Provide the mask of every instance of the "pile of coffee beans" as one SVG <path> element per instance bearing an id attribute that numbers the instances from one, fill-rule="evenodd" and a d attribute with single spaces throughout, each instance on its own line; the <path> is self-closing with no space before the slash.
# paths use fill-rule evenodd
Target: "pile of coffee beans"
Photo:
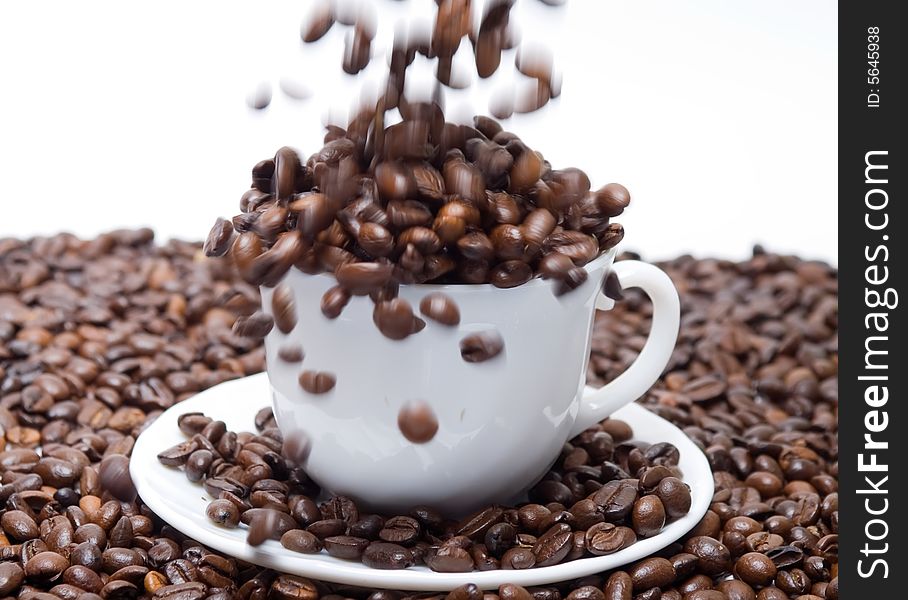
<path id="1" fill-rule="evenodd" d="M 228 262 L 204 258 L 200 245 L 172 241 L 157 247 L 149 230 L 113 232 L 88 241 L 65 235 L 29 240 L 0 240 L 0 559 L 0 596 L 49 600 L 82 597 L 233 598 L 396 600 L 500 600 L 751 599 L 838 600 L 837 500 L 836 272 L 828 266 L 757 250 L 751 259 L 739 262 L 682 258 L 663 264 L 682 294 L 682 332 L 671 367 L 644 403 L 682 428 L 706 451 L 715 474 L 716 494 L 710 510 L 695 530 L 657 554 L 617 571 L 532 589 L 509 585 L 485 594 L 474 586 L 463 586 L 446 595 L 370 590 L 320 582 L 256 567 L 206 549 L 161 522 L 134 494 L 123 473 L 136 434 L 164 408 L 216 383 L 265 369 L 261 345 L 231 333 L 233 321 L 258 309 L 258 291 L 236 276 Z M 590 377 L 610 380 L 632 361 L 648 330 L 651 308 L 635 290 L 624 290 L 624 300 L 596 321 Z M 570 455 L 590 448 L 571 444 L 559 462 L 564 469 Z M 561 482 L 570 491 L 577 481 L 569 472 Z M 388 553 L 380 560 L 407 560 L 407 554 Z M 306 448 L 287 452 L 299 458 Z M 538 496 L 538 504 L 558 498 Z"/>
<path id="2" fill-rule="evenodd" d="M 337 495 L 316 503 L 319 490 L 290 456 L 305 460 L 303 445 L 291 440 L 294 449 L 288 452 L 268 407 L 257 414 L 258 434 L 228 432 L 223 422 L 198 413 L 185 413 L 177 421 L 187 440 L 158 454 L 161 464 L 182 468 L 188 480 L 201 483 L 213 500 L 207 508 L 208 517 L 220 526 L 233 528 L 246 523 L 248 543 L 257 545 L 268 539 L 278 540 L 288 549 L 311 554 L 324 550 L 333 557 L 357 560 L 379 569 L 401 569 L 418 563 L 440 572 L 542 567 L 580 558 L 614 553 L 661 531 L 665 524 L 684 516 L 691 507 L 691 495 L 678 468 L 679 450 L 669 443 L 649 444 L 631 441 L 632 431 L 626 422 L 609 419 L 588 430 L 567 444 L 554 468 L 530 492 L 530 502 L 513 507 L 492 505 L 455 521 L 429 507 L 415 507 L 404 515 L 380 515 L 361 512 L 353 500 Z M 400 427 L 416 443 L 430 439 L 438 424 L 420 417 L 421 405 L 405 408 L 409 420 Z"/>

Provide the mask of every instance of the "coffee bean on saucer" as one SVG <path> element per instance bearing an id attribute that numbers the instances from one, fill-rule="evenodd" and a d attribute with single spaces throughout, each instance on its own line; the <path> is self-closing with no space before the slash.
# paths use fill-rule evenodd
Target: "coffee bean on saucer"
<path id="1" fill-rule="evenodd" d="M 539 537 L 533 548 L 533 552 L 536 566 L 542 567 L 557 564 L 568 554 L 571 548 L 573 539 L 573 534 L 569 525 L 564 522 L 554 525 Z"/>
<path id="2" fill-rule="evenodd" d="M 413 443 L 420 444 L 426 443 L 433 439 L 438 429 L 438 422 L 433 410 L 427 403 L 420 401 L 412 401 L 402 407 L 398 415 L 398 427 L 406 439 Z"/>
<path id="3" fill-rule="evenodd" d="M 236 335 L 253 339 L 262 339 L 270 332 L 274 324 L 272 317 L 260 312 L 246 317 L 238 317 L 233 326 L 233 330 Z"/>
<path id="4" fill-rule="evenodd" d="M 331 373 L 323 371 L 304 370 L 299 376 L 298 381 L 302 389 L 311 394 L 323 394 L 328 392 L 333 389 L 336 383 L 336 377 Z"/>
<path id="5" fill-rule="evenodd" d="M 651 494 L 638 498 L 631 511 L 631 519 L 635 533 L 641 538 L 650 537 L 659 533 L 664 525 L 666 518 L 666 513 L 663 505 L 658 496 Z"/>
<path id="6" fill-rule="evenodd" d="M 689 487 L 679 479 L 675 477 L 666 477 L 660 481 L 654 492 L 657 497 L 661 500 L 668 518 L 675 519 L 687 514 L 691 506 L 691 496 Z"/>
<path id="7" fill-rule="evenodd" d="M 413 560 L 411 552 L 406 548 L 397 544 L 377 541 L 373 541 L 366 548 L 361 559 L 366 566 L 378 569 L 392 570 L 407 568 L 413 564 Z"/>
<path id="8" fill-rule="evenodd" d="M 370 542 L 366 539 L 346 535 L 326 537 L 323 541 L 324 546 L 329 555 L 338 558 L 349 560 L 359 560 L 363 555 Z"/>
<path id="9" fill-rule="evenodd" d="M 504 349 L 504 341 L 498 333 L 493 331 L 488 331 L 469 335 L 461 340 L 460 345 L 462 358 L 467 362 L 475 363 L 487 361 L 499 355 Z"/>
<path id="10" fill-rule="evenodd" d="M 233 503 L 225 499 L 216 499 L 209 503 L 206 513 L 209 518 L 215 523 L 224 527 L 231 528 L 235 528 L 239 522 L 239 511 Z"/>
<path id="11" fill-rule="evenodd" d="M 294 299 L 292 290 L 287 284 L 280 284 L 274 290 L 272 296 L 272 311 L 274 322 L 278 329 L 283 333 L 290 333 L 296 324 L 296 312 Z"/>
<path id="12" fill-rule="evenodd" d="M 536 559 L 532 549 L 527 547 L 517 546 L 511 548 L 504 553 L 501 558 L 501 568 L 515 570 L 526 569 L 534 567 Z"/>
<path id="13" fill-rule="evenodd" d="M 595 555 L 602 555 L 611 554 L 629 546 L 636 541 L 636 536 L 630 528 L 621 526 L 617 526 L 611 523 L 599 523 L 594 525 L 587 530 L 585 535 L 586 547 L 588 551 Z"/>
<path id="14" fill-rule="evenodd" d="M 321 541 L 314 535 L 306 530 L 298 529 L 293 529 L 284 533 L 280 538 L 280 542 L 283 547 L 289 550 L 306 554 L 314 554 L 319 552 L 323 546 Z"/>
<path id="15" fill-rule="evenodd" d="M 448 296 L 440 292 L 434 292 L 425 296 L 420 303 L 420 310 L 423 315 L 435 321 L 444 325 L 453 326 L 459 324 L 460 320 L 460 314 L 459 309 L 455 302 Z"/>
<path id="16" fill-rule="evenodd" d="M 453 546 L 442 546 L 435 551 L 428 554 L 425 558 L 425 564 L 434 571 L 443 573 L 462 572 L 471 571 L 473 568 L 473 561 L 469 552 L 459 547 Z"/>

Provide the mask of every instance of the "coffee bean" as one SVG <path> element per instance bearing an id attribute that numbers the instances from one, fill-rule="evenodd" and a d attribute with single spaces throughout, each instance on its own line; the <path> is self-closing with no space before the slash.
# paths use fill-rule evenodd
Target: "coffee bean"
<path id="1" fill-rule="evenodd" d="M 632 544 L 637 540 L 633 530 L 627 527 L 617 526 L 611 523 L 597 523 L 592 526 L 586 531 L 585 540 L 587 550 L 593 554 L 599 556 L 613 553 L 625 548 Z"/>
<path id="2" fill-rule="evenodd" d="M 230 528 L 236 527 L 239 522 L 239 512 L 236 506 L 228 500 L 224 499 L 217 499 L 208 504 L 207 515 L 211 520 L 219 525 Z"/>
<path id="3" fill-rule="evenodd" d="M 734 568 L 735 575 L 747 583 L 753 586 L 763 586 L 768 585 L 772 582 L 776 575 L 777 569 L 773 561 L 764 554 L 757 552 L 749 552 L 740 557 L 735 563 Z"/>
<path id="4" fill-rule="evenodd" d="M 298 363 L 303 361 L 305 355 L 302 348 L 298 346 L 283 346 L 278 349 L 278 358 L 284 362 L 289 363 Z"/>
<path id="5" fill-rule="evenodd" d="M 420 534 L 421 530 L 419 522 L 411 517 L 401 516 L 397 516 L 387 520 L 383 528 L 379 533 L 379 538 L 383 541 L 407 546 L 415 543 Z"/>
<path id="6" fill-rule="evenodd" d="M 20 541 L 37 538 L 39 535 L 38 527 L 33 518 L 26 513 L 20 510 L 10 510 L 3 513 L 2 517 L 0 517 L 0 525 L 6 535 L 15 540 Z"/>
<path id="7" fill-rule="evenodd" d="M 691 496 L 689 488 L 679 479 L 675 477 L 666 477 L 659 482 L 654 491 L 655 495 L 660 499 L 664 507 L 666 515 L 670 519 L 676 519 L 687 514 L 691 506 Z"/>
<path id="8" fill-rule="evenodd" d="M 323 394 L 328 392 L 333 389 L 336 383 L 336 379 L 334 375 L 330 373 L 321 371 L 304 370 L 299 377 L 299 384 L 302 389 L 308 393 L 313 394 Z"/>
<path id="9" fill-rule="evenodd" d="M 535 565 L 535 555 L 531 549 L 526 547 L 516 546 L 506 551 L 501 558 L 501 569 L 513 569 L 517 570 L 531 568 Z"/>
<path id="10" fill-rule="evenodd" d="M 659 497 L 655 495 L 647 495 L 637 499 L 631 511 L 631 519 L 635 533 L 640 537 L 650 537 L 659 533 L 664 525 L 666 518 L 666 511 Z"/>
<path id="11" fill-rule="evenodd" d="M 560 523 L 553 526 L 540 536 L 533 548 L 533 553 L 535 557 L 535 565 L 541 567 L 553 565 L 561 562 L 571 549 L 573 538 L 571 527 L 565 523 Z"/>
<path id="12" fill-rule="evenodd" d="M 460 345 L 462 358 L 467 362 L 474 363 L 487 361 L 499 355 L 504 349 L 504 341 L 498 333 L 494 331 L 488 331 L 469 335 L 461 340 Z"/>
<path id="13" fill-rule="evenodd" d="M 280 539 L 281 544 L 283 547 L 293 551 L 308 554 L 318 553 L 322 548 L 322 544 L 318 537 L 307 531 L 300 529 L 291 529 L 283 534 Z"/>
<path id="14" fill-rule="evenodd" d="M 382 542 L 375 542 L 369 543 L 364 552 L 362 558 L 363 563 L 372 568 L 381 569 L 401 569 L 406 568 L 412 564 L 412 557 L 411 552 L 402 546 L 394 543 Z"/>
<path id="15" fill-rule="evenodd" d="M 684 551 L 698 557 L 698 568 L 705 574 L 714 576 L 728 570 L 731 566 L 731 554 L 726 546 L 717 540 L 707 536 L 696 536 L 688 539 L 684 546 Z"/>
<path id="16" fill-rule="evenodd" d="M 262 339 L 270 332 L 274 324 L 274 320 L 269 316 L 262 313 L 256 313 L 247 317 L 239 317 L 235 322 L 233 326 L 233 331 L 236 335 L 253 339 Z"/>
<path id="17" fill-rule="evenodd" d="M 410 303 L 401 298 L 394 299 L 377 303 L 373 314 L 373 320 L 382 334 L 386 337 L 393 340 L 401 340 L 414 333 L 417 326 Z"/>
<path id="18" fill-rule="evenodd" d="M 331 536 L 323 540 L 324 546 L 329 555 L 338 558 L 350 560 L 359 560 L 363 555 L 367 546 L 369 545 L 369 540 L 350 536 Z"/>
<path id="19" fill-rule="evenodd" d="M 278 329 L 283 333 L 290 333 L 296 324 L 296 310 L 292 291 L 290 287 L 284 283 L 275 287 L 272 297 L 272 309 L 274 322 Z"/>
<path id="20" fill-rule="evenodd" d="M 624 480 L 609 481 L 593 495 L 592 499 L 602 510 L 605 520 L 609 522 L 616 522 L 620 521 L 629 515 L 637 499 L 637 491 L 634 486 L 630 485 Z"/>
<path id="21" fill-rule="evenodd" d="M 464 549 L 454 546 L 442 546 L 434 552 L 430 552 L 425 558 L 425 562 L 428 567 L 434 571 L 444 573 L 469 571 L 473 569 L 473 560 L 469 553 Z"/>
<path id="22" fill-rule="evenodd" d="M 233 240 L 234 232 L 234 228 L 232 223 L 222 218 L 218 218 L 211 230 L 205 243 L 203 250 L 208 257 L 220 257 L 227 253 Z"/>
<path id="23" fill-rule="evenodd" d="M 329 2 L 323 2 L 314 6 L 308 18 L 308 23 L 304 23 L 301 29 L 301 39 L 306 43 L 311 43 L 319 40 L 327 33 L 335 22 L 333 4 Z"/>
<path id="24" fill-rule="evenodd" d="M 509 288 L 518 286 L 529 281 L 532 277 L 532 270 L 528 264 L 519 260 L 508 260 L 498 265 L 492 269 L 489 275 L 490 282 L 497 287 L 502 288 Z"/>
<path id="25" fill-rule="evenodd" d="M 290 516 L 273 509 L 250 509 L 243 514 L 244 521 L 249 514 L 247 541 L 251 546 L 258 546 L 270 539 L 280 540 L 283 534 L 294 528 L 296 524 Z"/>
<path id="26" fill-rule="evenodd" d="M 419 401 L 413 401 L 403 406 L 398 415 L 398 427 L 405 438 L 411 442 L 417 444 L 427 443 L 433 439 L 438 430 L 438 422 L 434 412 L 427 403 Z"/>
<path id="27" fill-rule="evenodd" d="M 420 303 L 420 312 L 427 317 L 443 325 L 452 326 L 459 324 L 460 320 L 460 314 L 459 309 L 455 302 L 448 296 L 440 292 L 435 292 L 425 296 Z"/>

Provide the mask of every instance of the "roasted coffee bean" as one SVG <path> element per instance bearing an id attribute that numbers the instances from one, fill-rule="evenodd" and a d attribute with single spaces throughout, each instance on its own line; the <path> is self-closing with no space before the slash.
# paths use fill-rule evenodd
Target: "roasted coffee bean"
<path id="1" fill-rule="evenodd" d="M 515 546 L 504 553 L 501 558 L 501 569 L 511 569 L 515 570 L 531 568 L 535 565 L 535 555 L 530 547 Z"/>
<path id="2" fill-rule="evenodd" d="M 691 496 L 689 488 L 679 479 L 675 477 L 666 477 L 659 482 L 653 493 L 661 500 L 666 514 L 669 519 L 675 519 L 687 514 L 691 506 Z"/>
<path id="3" fill-rule="evenodd" d="M 314 522 L 307 526 L 306 530 L 322 540 L 334 536 L 343 535 L 347 528 L 346 522 L 340 519 L 322 519 Z"/>
<path id="4" fill-rule="evenodd" d="M 555 524 L 541 536 L 538 539 L 532 550 L 535 557 L 535 565 L 541 567 L 553 565 L 561 562 L 571 549 L 573 540 L 573 535 L 570 526 L 565 523 Z"/>
<path id="5" fill-rule="evenodd" d="M 235 528 L 239 522 L 239 511 L 233 503 L 225 499 L 218 499 L 209 503 L 207 510 L 207 516 L 214 522 L 219 525 L 229 528 Z"/>
<path id="6" fill-rule="evenodd" d="M 487 361 L 499 355 L 504 349 L 504 341 L 500 335 L 494 331 L 486 331 L 488 332 L 475 333 L 463 338 L 460 343 L 461 355 L 466 362 L 474 363 Z"/>
<path id="7" fill-rule="evenodd" d="M 386 337 L 393 340 L 401 340 L 416 332 L 416 322 L 411 305 L 401 297 L 377 303 L 373 312 L 373 320 L 381 333 Z"/>
<path id="8" fill-rule="evenodd" d="M 602 555 L 614 553 L 632 544 L 637 540 L 633 530 L 627 527 L 617 526 L 611 523 L 599 523 L 590 527 L 586 532 L 585 537 L 586 547 L 589 552 L 595 555 Z"/>
<path id="9" fill-rule="evenodd" d="M 247 542 L 253 546 L 258 546 L 270 539 L 279 540 L 282 535 L 296 526 L 295 521 L 288 515 L 279 511 L 265 508 L 261 509 L 255 508 L 247 511 L 242 515 L 243 521 L 248 522 Z"/>
<path id="10" fill-rule="evenodd" d="M 746 583 L 755 586 L 766 586 L 773 582 L 777 572 L 777 568 L 773 561 L 764 554 L 757 552 L 750 552 L 740 557 L 735 563 L 734 568 L 734 574 Z"/>
<path id="11" fill-rule="evenodd" d="M 381 542 L 376 541 L 369 544 L 366 548 L 362 556 L 363 563 L 372 568 L 383 569 L 403 569 L 413 564 L 411 552 L 407 549 L 395 543 Z"/>
<path id="12" fill-rule="evenodd" d="M 270 332 L 274 324 L 274 320 L 269 316 L 262 313 L 256 313 L 247 317 L 238 317 L 233 326 L 233 332 L 242 337 L 247 337 L 251 339 L 262 339 Z"/>
<path id="13" fill-rule="evenodd" d="M 319 40 L 328 32 L 335 22 L 333 4 L 329 2 L 322 2 L 314 6 L 308 18 L 308 22 L 303 24 L 301 31 L 301 39 L 306 43 L 311 43 Z"/>
<path id="14" fill-rule="evenodd" d="M 398 427 L 406 439 L 413 443 L 420 444 L 426 443 L 433 439 L 438 429 L 438 422 L 433 410 L 426 402 L 414 401 L 403 406 L 398 415 Z"/>
<path id="15" fill-rule="evenodd" d="M 324 546 L 329 555 L 338 558 L 350 560 L 358 560 L 362 557 L 365 550 L 369 544 L 369 540 L 350 536 L 331 536 L 323 540 Z"/>
<path id="16" fill-rule="evenodd" d="M 379 538 L 383 541 L 403 545 L 410 545 L 416 542 L 420 534 L 421 530 L 420 523 L 411 517 L 403 516 L 391 517 L 386 521 L 384 527 L 379 533 Z"/>
<path id="17" fill-rule="evenodd" d="M 605 520 L 609 522 L 619 522 L 629 515 L 637 499 L 637 489 L 625 480 L 616 480 L 607 483 L 595 493 L 592 499 L 602 510 Z"/>
<path id="18" fill-rule="evenodd" d="M 688 539 L 684 546 L 684 551 L 698 557 L 698 569 L 708 575 L 715 576 L 730 569 L 731 565 L 731 554 L 726 546 L 714 538 L 706 536 L 696 536 Z"/>
<path id="19" fill-rule="evenodd" d="M 309 394 L 323 394 L 328 392 L 334 388 L 336 384 L 336 378 L 332 373 L 321 371 L 305 370 L 300 373 L 298 380 L 300 387 Z"/>
<path id="20" fill-rule="evenodd" d="M 459 309 L 455 302 L 448 296 L 439 292 L 435 292 L 425 296 L 420 302 L 420 312 L 427 317 L 443 325 L 452 326 L 459 324 L 460 320 L 460 314 Z"/>
<path id="21" fill-rule="evenodd" d="M 666 520 L 666 512 L 662 502 L 657 495 L 648 495 L 639 498 L 634 504 L 631 513 L 631 520 L 635 533 L 640 537 L 650 537 L 659 533 L 664 525 Z"/>
<path id="22" fill-rule="evenodd" d="M 233 240 L 234 232 L 234 228 L 231 222 L 219 217 L 211 230 L 208 236 L 203 249 L 206 255 L 210 257 L 220 257 L 227 253 Z"/>
<path id="23" fill-rule="evenodd" d="M 290 333 L 296 325 L 296 312 L 294 299 L 292 289 L 286 284 L 280 284 L 274 290 L 272 296 L 272 310 L 274 322 L 278 329 L 283 333 Z"/>
<path id="24" fill-rule="evenodd" d="M 435 551 L 428 554 L 425 558 L 425 564 L 434 571 L 444 573 L 469 571 L 473 569 L 473 561 L 469 552 L 461 548 L 454 546 L 442 546 Z"/>
<path id="25" fill-rule="evenodd" d="M 322 543 L 318 537 L 307 531 L 300 529 L 291 529 L 283 534 L 280 539 L 281 545 L 290 550 L 307 554 L 313 554 L 319 552 L 322 548 Z"/>
<path id="26" fill-rule="evenodd" d="M 508 260 L 494 267 L 489 273 L 490 282 L 497 287 L 504 288 L 509 288 L 518 286 L 529 281 L 532 277 L 532 270 L 527 263 L 519 260 Z"/>
<path id="27" fill-rule="evenodd" d="M 648 558 L 632 566 L 628 571 L 632 581 L 634 590 L 641 591 L 650 589 L 656 587 L 665 587 L 674 581 L 676 575 L 674 569 L 669 561 L 664 558 Z"/>

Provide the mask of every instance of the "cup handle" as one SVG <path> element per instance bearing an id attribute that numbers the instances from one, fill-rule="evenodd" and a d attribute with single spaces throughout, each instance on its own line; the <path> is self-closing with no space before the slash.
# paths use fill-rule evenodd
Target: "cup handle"
<path id="1" fill-rule="evenodd" d="M 674 349 L 680 327 L 680 304 L 678 294 L 670 278 L 656 266 L 636 260 L 624 260 L 614 264 L 612 268 L 623 288 L 639 287 L 650 297 L 653 305 L 652 325 L 647 341 L 635 361 L 616 379 L 595 391 L 585 394 L 581 400 L 579 413 L 570 437 L 576 435 L 612 414 L 616 410 L 644 395 L 658 379 L 668 362 Z M 609 309 L 614 302 L 601 291 L 596 300 L 596 309 Z"/>

